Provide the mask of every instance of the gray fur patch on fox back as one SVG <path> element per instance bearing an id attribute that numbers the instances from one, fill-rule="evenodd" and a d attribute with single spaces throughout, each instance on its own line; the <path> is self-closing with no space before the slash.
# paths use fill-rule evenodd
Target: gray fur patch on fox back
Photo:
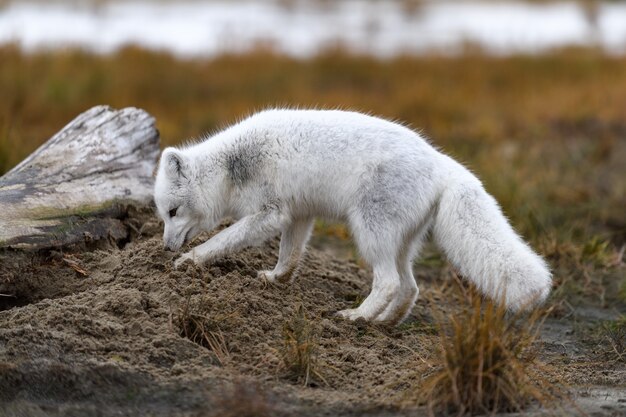
<path id="1" fill-rule="evenodd" d="M 263 162 L 263 150 L 261 144 L 243 140 L 240 140 L 225 153 L 224 163 L 228 177 L 234 185 L 240 188 L 244 186 L 252 180 L 259 172 Z"/>

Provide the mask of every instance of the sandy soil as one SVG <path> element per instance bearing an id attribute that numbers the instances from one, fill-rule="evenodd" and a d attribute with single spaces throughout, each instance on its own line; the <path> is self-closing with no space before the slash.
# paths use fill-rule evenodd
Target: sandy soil
<path id="1" fill-rule="evenodd" d="M 188 266 L 186 271 L 172 271 L 173 254 L 163 251 L 158 221 L 150 217 L 141 228 L 141 233 L 123 247 L 45 255 L 0 253 L 0 317 L 0 416 L 181 416 L 366 415 L 379 416 L 427 414 L 425 409 L 405 401 L 412 397 L 436 350 L 436 333 L 431 310 L 433 303 L 446 304 L 437 295 L 439 267 L 416 267 L 422 296 L 406 323 L 396 328 L 338 319 L 332 313 L 358 304 L 369 291 L 369 272 L 353 262 L 341 260 L 317 250 L 308 250 L 295 283 L 278 285 L 263 282 L 256 277 L 256 270 L 272 268 L 277 256 L 277 241 L 223 259 L 203 268 Z M 551 317 L 544 327 L 541 357 L 570 388 L 580 408 L 594 415 L 626 415 L 626 366 L 618 361 L 607 363 L 598 344 L 581 339 L 580 324 L 615 316 L 615 311 L 590 308 Z M 295 338 L 308 335 L 307 344 L 313 351 L 308 381 L 284 363 Z M 202 323 L 205 337 L 193 337 L 194 323 Z"/>

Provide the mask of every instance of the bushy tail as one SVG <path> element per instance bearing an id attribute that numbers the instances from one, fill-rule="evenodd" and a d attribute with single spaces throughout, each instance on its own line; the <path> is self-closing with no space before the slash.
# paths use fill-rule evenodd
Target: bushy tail
<path id="1" fill-rule="evenodd" d="M 433 231 L 435 239 L 453 265 L 466 277 L 470 279 L 484 294 L 497 301 L 504 300 L 508 308 L 515 311 L 531 307 L 544 300 L 549 294 L 551 286 L 551 274 L 544 260 L 529 247 L 512 228 L 502 213 L 498 204 L 484 189 L 481 184 L 471 173 L 464 173 L 451 181 L 441 196 L 435 219 Z"/>

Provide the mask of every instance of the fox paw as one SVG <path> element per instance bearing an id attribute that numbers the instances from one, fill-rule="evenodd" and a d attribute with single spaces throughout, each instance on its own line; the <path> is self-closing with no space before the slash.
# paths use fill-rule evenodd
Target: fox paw
<path id="1" fill-rule="evenodd" d="M 362 319 L 366 319 L 358 308 L 354 308 L 356 309 L 348 309 L 339 311 L 335 314 L 338 316 L 349 320 L 354 321 L 361 318 Z"/>
<path id="2" fill-rule="evenodd" d="M 184 265 L 195 265 L 195 262 L 192 255 L 190 253 L 186 253 L 181 256 L 174 262 L 174 266 L 176 270 L 179 270 L 184 269 Z"/>
<path id="3" fill-rule="evenodd" d="M 275 282 L 276 278 L 275 274 L 271 271 L 267 270 L 257 271 L 257 277 L 260 279 L 270 282 Z"/>
<path id="4" fill-rule="evenodd" d="M 269 270 L 264 270 L 257 273 L 257 277 L 266 281 L 274 283 L 278 282 L 281 283 L 286 283 L 290 281 L 291 280 L 291 276 L 287 274 L 281 275 Z"/>

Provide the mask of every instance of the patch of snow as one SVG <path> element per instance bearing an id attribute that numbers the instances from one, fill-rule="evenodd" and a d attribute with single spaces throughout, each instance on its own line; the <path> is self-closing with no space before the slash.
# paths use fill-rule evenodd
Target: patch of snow
<path id="1" fill-rule="evenodd" d="M 624 54 L 626 50 L 626 3 L 600 3 L 594 24 L 586 15 L 579 3 L 571 1 L 544 4 L 517 2 L 463 2 L 441 1 L 425 2 L 414 11 L 407 11 L 401 2 L 389 0 L 347 0 L 335 3 L 323 3 L 295 1 L 289 7 L 278 1 L 209 1 L 155 2 L 132 0 L 127 2 L 112 2 L 94 6 L 59 3 L 10 2 L 0 10 L 0 43 L 15 42 L 27 51 L 73 46 L 104 53 L 114 51 L 128 44 L 169 51 L 180 56 L 211 56 L 222 53 L 241 53 L 263 44 L 294 57 L 309 57 L 331 46 L 340 45 L 351 51 L 385 57 L 406 53 L 417 54 L 435 50 L 445 53 L 459 53 L 467 43 L 475 44 L 492 54 L 534 53 L 571 45 L 598 45 L 613 54 Z"/>

